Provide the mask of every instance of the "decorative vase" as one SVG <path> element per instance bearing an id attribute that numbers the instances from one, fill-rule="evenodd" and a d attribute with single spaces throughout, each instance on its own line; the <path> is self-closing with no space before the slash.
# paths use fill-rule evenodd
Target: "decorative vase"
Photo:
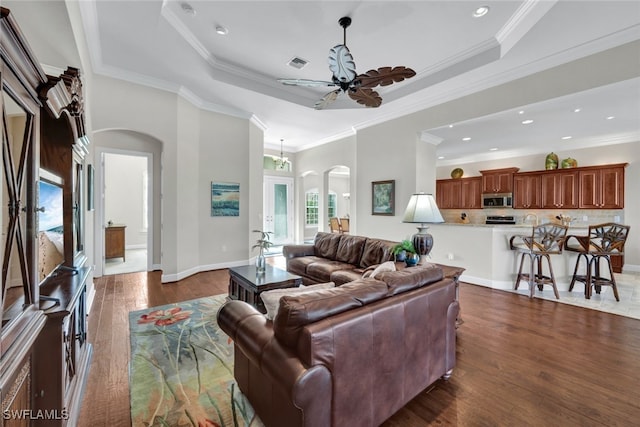
<path id="1" fill-rule="evenodd" d="M 405 263 L 407 267 L 411 267 L 417 265 L 418 261 L 420 260 L 420 256 L 418 254 L 414 253 L 407 253 Z"/>
<path id="2" fill-rule="evenodd" d="M 263 273 L 265 271 L 266 261 L 262 248 L 261 249 L 259 254 L 256 258 L 256 268 L 259 273 Z"/>
<path id="3" fill-rule="evenodd" d="M 545 169 L 549 170 L 556 169 L 558 168 L 558 164 L 559 160 L 558 156 L 553 152 L 552 152 L 546 156 L 545 161 Z"/>
<path id="4" fill-rule="evenodd" d="M 570 157 L 569 158 L 563 159 L 561 163 L 561 167 L 562 169 L 569 168 L 573 168 L 577 167 L 577 161 L 574 159 Z"/>

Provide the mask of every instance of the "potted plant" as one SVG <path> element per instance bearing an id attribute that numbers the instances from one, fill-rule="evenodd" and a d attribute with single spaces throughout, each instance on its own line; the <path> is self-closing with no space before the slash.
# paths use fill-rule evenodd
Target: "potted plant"
<path id="1" fill-rule="evenodd" d="M 416 265 L 420 257 L 417 253 L 413 244 L 410 240 L 405 239 L 401 242 L 395 245 L 392 249 L 392 253 L 395 255 L 396 261 L 404 261 L 407 266 L 412 266 Z"/>
<path id="2" fill-rule="evenodd" d="M 253 230 L 254 233 L 259 233 L 260 237 L 253 246 L 252 249 L 259 248 L 259 254 L 256 259 L 256 267 L 258 272 L 264 272 L 266 263 L 265 258 L 264 252 L 270 248 L 273 244 L 270 240 L 270 235 L 273 233 L 260 230 Z"/>

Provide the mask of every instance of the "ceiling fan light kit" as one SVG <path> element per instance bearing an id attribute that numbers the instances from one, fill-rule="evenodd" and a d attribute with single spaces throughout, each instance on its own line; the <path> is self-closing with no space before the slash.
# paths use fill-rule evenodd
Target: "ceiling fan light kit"
<path id="1" fill-rule="evenodd" d="M 341 17 L 338 22 L 343 29 L 344 39 L 342 44 L 337 45 L 330 49 L 328 60 L 329 68 L 332 73 L 331 81 L 300 79 L 278 79 L 278 81 L 286 85 L 313 87 L 327 86 L 332 87 L 337 87 L 315 103 L 314 109 L 323 109 L 336 100 L 341 92 L 346 92 L 350 98 L 358 103 L 367 107 L 380 107 L 383 98 L 372 88 L 379 86 L 386 86 L 415 76 L 415 71 L 404 66 L 388 67 L 382 67 L 375 70 L 370 70 L 363 74 L 358 75 L 353 57 L 347 46 L 346 39 L 346 30 L 350 25 L 352 21 L 350 17 Z"/>

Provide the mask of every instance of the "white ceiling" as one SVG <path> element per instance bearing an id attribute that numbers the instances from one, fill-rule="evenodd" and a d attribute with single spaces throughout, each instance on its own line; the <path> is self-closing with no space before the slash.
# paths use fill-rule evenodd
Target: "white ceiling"
<path id="1" fill-rule="evenodd" d="M 341 138 L 367 126 L 407 114 L 425 111 L 423 139 L 437 143 L 438 165 L 455 164 L 483 158 L 553 150 L 640 140 L 640 50 L 632 50 L 626 63 L 587 67 L 571 76 L 571 88 L 536 87 L 536 102 L 487 113 L 493 98 L 479 103 L 474 117 L 452 111 L 430 120 L 429 109 L 453 100 L 596 54 L 605 56 L 607 50 L 640 40 L 640 0 L 484 1 L 188 1 L 196 14 L 185 13 L 181 1 L 142 0 L 138 1 L 82 0 L 79 5 L 93 70 L 102 74 L 179 93 L 202 108 L 254 119 L 265 128 L 265 146 L 279 150 L 282 137 L 286 151 L 296 151 Z M 378 90 L 384 101 L 378 109 L 363 108 L 344 95 L 328 110 L 313 110 L 314 102 L 328 92 L 327 88 L 288 87 L 276 82 L 277 78 L 331 79 L 326 59 L 330 48 L 344 40 L 338 18 L 349 15 L 354 21 L 347 31 L 347 41 L 359 73 L 384 66 L 405 65 L 417 71 L 416 77 Z M 80 63 L 64 1 L 3 0 L 3 6 L 11 9 L 44 66 L 61 68 Z M 299 71 L 286 64 L 297 55 L 310 63 Z M 491 11 L 482 18 L 471 17 L 474 9 L 487 4 Z M 216 24 L 229 28 L 226 37 L 215 34 Z M 521 125 L 523 119 L 534 119 L 531 125 Z"/>

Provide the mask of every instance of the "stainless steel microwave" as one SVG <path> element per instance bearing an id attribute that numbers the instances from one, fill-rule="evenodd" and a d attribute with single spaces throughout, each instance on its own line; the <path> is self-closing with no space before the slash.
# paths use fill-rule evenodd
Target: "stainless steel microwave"
<path id="1" fill-rule="evenodd" d="M 513 198 L 512 193 L 486 193 L 482 195 L 482 208 L 508 208 L 512 207 L 512 202 Z"/>

